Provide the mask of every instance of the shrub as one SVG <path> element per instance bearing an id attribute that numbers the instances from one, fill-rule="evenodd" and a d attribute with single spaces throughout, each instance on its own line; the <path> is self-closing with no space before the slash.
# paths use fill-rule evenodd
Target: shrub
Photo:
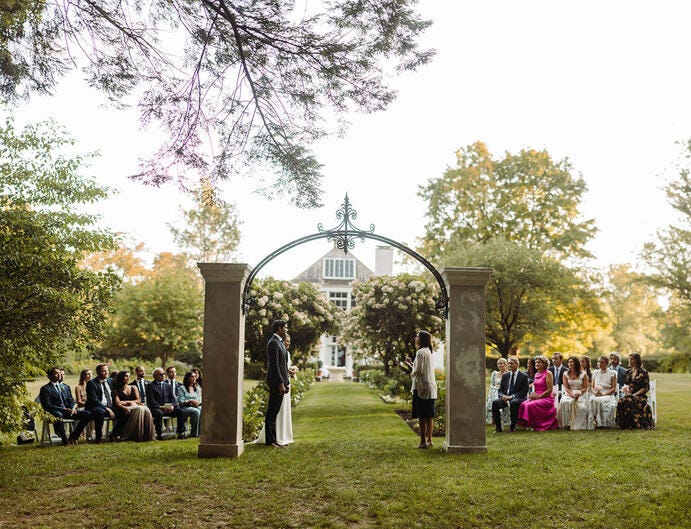
<path id="1" fill-rule="evenodd" d="M 265 369 L 263 364 L 259 363 L 245 362 L 244 367 L 244 378 L 248 379 L 257 380 L 263 380 L 265 376 Z"/>
<path id="2" fill-rule="evenodd" d="M 691 352 L 685 352 L 681 353 L 674 353 L 667 356 L 661 361 L 661 372 L 676 373 L 691 373 Z M 643 359 L 646 366 L 647 364 L 647 359 Z"/>
<path id="3" fill-rule="evenodd" d="M 386 384 L 387 378 L 384 373 L 383 369 L 367 369 L 367 370 L 359 372 L 359 381 L 362 383 L 367 384 L 369 388 L 376 389 L 383 389 L 385 382 Z"/>

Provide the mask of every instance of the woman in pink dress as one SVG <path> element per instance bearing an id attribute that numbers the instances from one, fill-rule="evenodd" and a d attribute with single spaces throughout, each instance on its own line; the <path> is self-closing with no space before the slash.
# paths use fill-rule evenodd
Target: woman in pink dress
<path id="1" fill-rule="evenodd" d="M 547 370 L 550 361 L 544 356 L 540 355 L 535 357 L 535 363 L 537 370 L 534 380 L 534 392 L 529 395 L 527 400 L 521 403 L 518 416 L 518 423 L 531 429 L 540 431 L 559 428 L 556 416 L 556 408 L 554 403 L 553 388 L 553 374 Z"/>

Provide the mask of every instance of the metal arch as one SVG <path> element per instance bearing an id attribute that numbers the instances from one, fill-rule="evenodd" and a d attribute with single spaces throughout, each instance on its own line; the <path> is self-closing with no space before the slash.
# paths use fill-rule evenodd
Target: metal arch
<path id="1" fill-rule="evenodd" d="M 437 281 L 440 288 L 440 295 L 435 304 L 436 308 L 441 311 L 445 319 L 448 317 L 448 295 L 445 283 L 441 275 L 429 261 L 415 251 L 392 239 L 374 233 L 374 225 L 370 224 L 369 231 L 361 230 L 351 224 L 351 219 L 357 218 L 357 212 L 351 208 L 347 193 L 344 202 L 336 214 L 338 219 L 343 219 L 335 228 L 325 230 L 320 222 L 318 226 L 318 233 L 305 236 L 285 244 L 262 259 L 253 269 L 246 280 L 243 292 L 243 311 L 246 316 L 249 311 L 250 306 L 255 302 L 254 298 L 250 295 L 251 285 L 259 271 L 274 258 L 299 245 L 321 239 L 336 240 L 336 248 L 343 250 L 346 255 L 354 246 L 354 240 L 359 238 L 363 243 L 365 239 L 373 239 L 391 245 L 409 255 L 421 263 L 430 271 Z"/>

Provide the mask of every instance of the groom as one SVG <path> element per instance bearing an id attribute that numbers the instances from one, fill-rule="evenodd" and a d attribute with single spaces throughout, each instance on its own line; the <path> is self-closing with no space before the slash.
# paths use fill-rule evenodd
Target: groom
<path id="1" fill-rule="evenodd" d="M 272 326 L 273 335 L 268 341 L 266 354 L 267 358 L 266 380 L 269 390 L 269 397 L 268 406 L 265 418 L 265 442 L 267 446 L 278 447 L 285 446 L 277 443 L 276 432 L 276 418 L 279 412 L 283 399 L 283 395 L 289 391 L 289 381 L 287 365 L 287 354 L 284 342 L 288 330 L 287 323 L 282 320 L 275 320 Z"/>

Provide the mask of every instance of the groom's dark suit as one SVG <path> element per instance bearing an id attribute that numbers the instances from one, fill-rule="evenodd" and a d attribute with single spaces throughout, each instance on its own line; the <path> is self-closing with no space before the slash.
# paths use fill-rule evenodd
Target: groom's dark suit
<path id="1" fill-rule="evenodd" d="M 287 353 L 283 341 L 277 334 L 273 334 L 267 344 L 267 365 L 266 380 L 269 390 L 269 400 L 265 420 L 265 441 L 266 445 L 271 445 L 277 442 L 276 433 L 276 418 L 280 410 L 283 399 L 283 393 L 279 390 L 282 383 L 286 390 L 289 388 L 289 378 L 287 366 Z"/>
<path id="2" fill-rule="evenodd" d="M 492 406 L 492 413 L 496 427 L 496 431 L 501 432 L 502 430 L 500 413 L 502 408 L 508 405 L 502 398 L 504 396 L 513 396 L 509 402 L 511 422 L 510 428 L 512 432 L 515 428 L 518 416 L 518 410 L 522 402 L 526 400 L 529 389 L 528 377 L 526 373 L 516 370 L 513 386 L 511 384 L 511 371 L 505 373 L 502 377 L 498 394 L 499 398 L 493 401 Z"/>

